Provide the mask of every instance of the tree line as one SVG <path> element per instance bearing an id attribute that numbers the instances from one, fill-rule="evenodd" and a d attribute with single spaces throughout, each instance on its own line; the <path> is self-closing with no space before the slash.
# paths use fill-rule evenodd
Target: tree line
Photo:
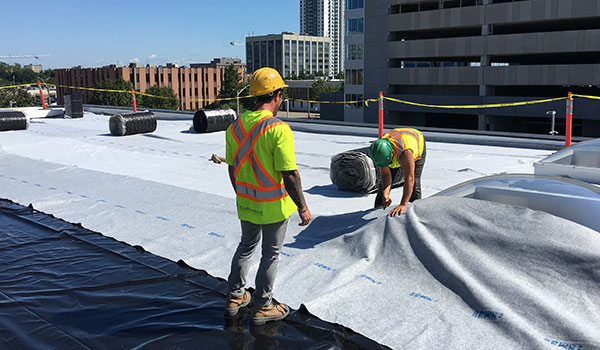
<path id="1" fill-rule="evenodd" d="M 0 62 L 0 86 L 4 86 L 34 83 L 40 80 L 48 84 L 55 84 L 54 72 L 51 68 L 37 73 L 30 69 L 23 67 L 17 63 L 10 65 L 4 62 Z M 37 106 L 41 105 L 40 99 L 28 94 L 26 86 L 19 88 L 0 89 L 0 108 L 4 108 L 14 106 L 24 107 L 29 106 Z"/>

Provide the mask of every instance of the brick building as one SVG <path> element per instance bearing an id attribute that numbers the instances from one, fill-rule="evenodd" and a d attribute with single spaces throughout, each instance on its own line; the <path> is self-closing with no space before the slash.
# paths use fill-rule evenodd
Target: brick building
<path id="1" fill-rule="evenodd" d="M 144 67 L 137 64 L 131 64 L 127 67 L 112 65 L 99 68 L 88 68 L 78 67 L 63 69 L 55 69 L 55 78 L 57 86 L 57 100 L 59 104 L 64 103 L 64 96 L 74 91 L 81 92 L 83 99 L 83 103 L 89 103 L 93 95 L 93 91 L 68 89 L 60 86 L 70 86 L 92 88 L 95 84 L 108 79 L 115 80 L 122 79 L 131 83 L 137 91 L 143 92 L 155 85 L 171 87 L 180 101 L 180 110 L 194 110 L 202 108 L 213 101 L 196 101 L 217 98 L 224 78 L 225 68 L 232 63 L 238 70 L 244 82 L 247 78 L 246 67 L 240 59 L 218 58 L 209 63 L 201 64 L 192 64 L 188 67 L 179 67 L 173 63 L 165 66 L 158 66 L 148 65 Z"/>

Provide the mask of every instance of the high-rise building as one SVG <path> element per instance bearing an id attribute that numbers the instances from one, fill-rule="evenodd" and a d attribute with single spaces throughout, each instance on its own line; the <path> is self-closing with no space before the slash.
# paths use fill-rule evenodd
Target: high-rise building
<path id="1" fill-rule="evenodd" d="M 345 39 L 344 76 L 345 80 L 344 89 L 344 101 L 362 101 L 364 97 L 364 77 L 363 73 L 364 67 L 364 48 L 365 44 L 364 39 L 364 19 L 365 15 L 364 4 L 364 0 L 346 0 L 345 25 Z M 359 102 L 345 104 L 344 119 L 350 121 L 363 122 L 364 104 Z M 381 4 L 382 0 L 368 0 L 371 1 L 376 1 Z M 382 51 L 378 50 L 379 54 Z"/>
<path id="2" fill-rule="evenodd" d="M 358 20 L 347 24 L 346 39 L 348 48 L 345 86 L 346 96 L 362 88 L 365 99 L 376 98 L 379 91 L 392 98 L 432 105 L 483 105 L 564 97 L 570 92 L 581 95 L 600 96 L 600 6 L 598 0 L 460 0 L 370 0 L 364 2 L 364 9 L 346 9 L 347 21 Z M 564 135 L 565 100 L 551 102 L 494 108 L 432 108 L 385 101 L 385 123 L 431 127 L 489 130 L 548 134 L 551 129 L 551 119 L 546 112 L 556 111 L 557 130 Z M 597 99 L 575 98 L 573 112 L 573 135 L 600 137 L 600 122 Z M 346 118 L 354 121 L 377 122 L 377 107 L 363 107 L 362 120 L 359 111 L 345 109 Z M 362 42 L 362 52 L 356 46 L 352 50 L 349 45 Z"/>
<path id="3" fill-rule="evenodd" d="M 199 64 L 192 64 L 187 67 L 169 63 L 165 66 L 146 65 L 146 67 L 133 63 L 127 67 L 112 65 L 99 68 L 85 68 L 79 67 L 64 69 L 55 69 L 55 80 L 57 85 L 58 103 L 63 104 L 64 95 L 74 92 L 82 93 L 83 103 L 88 103 L 93 96 L 93 91 L 87 90 L 70 89 L 64 86 L 92 88 L 98 83 L 108 79 L 116 80 L 121 79 L 131 82 L 134 88 L 138 91 L 143 92 L 155 85 L 172 88 L 180 102 L 180 110 L 194 110 L 202 108 L 211 103 L 211 99 L 217 98 L 223 82 L 225 70 L 229 64 L 233 64 L 238 70 L 244 81 L 246 80 L 246 68 L 240 59 L 218 58 L 209 63 Z"/>
<path id="4" fill-rule="evenodd" d="M 330 75 L 330 57 L 329 53 L 330 39 L 325 37 L 316 36 L 299 35 L 295 33 L 285 32 L 281 34 L 271 34 L 263 36 L 258 36 L 246 37 L 246 63 L 249 74 L 262 67 L 271 67 L 275 69 L 284 77 L 288 77 L 293 75 L 298 76 L 303 72 L 307 74 L 315 74 Z"/>
<path id="5" fill-rule="evenodd" d="M 344 47 L 344 0 L 300 0 L 300 33 L 306 35 L 327 37 L 331 39 L 330 54 L 330 75 L 335 75 L 344 69 L 343 51 Z"/>

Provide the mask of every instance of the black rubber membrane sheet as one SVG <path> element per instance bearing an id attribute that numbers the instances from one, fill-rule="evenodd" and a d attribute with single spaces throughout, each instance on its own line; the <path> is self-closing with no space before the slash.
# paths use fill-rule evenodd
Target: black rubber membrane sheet
<path id="1" fill-rule="evenodd" d="M 223 315 L 227 281 L 209 275 L 205 271 L 193 269 L 181 261 L 174 262 L 90 230 L 7 200 L 0 200 L 0 349 L 381 349 L 385 347 L 340 325 L 325 322 L 310 314 L 303 306 L 298 310 L 293 310 L 285 320 L 254 326 L 249 324 L 246 309 L 238 317 L 226 320 Z"/>

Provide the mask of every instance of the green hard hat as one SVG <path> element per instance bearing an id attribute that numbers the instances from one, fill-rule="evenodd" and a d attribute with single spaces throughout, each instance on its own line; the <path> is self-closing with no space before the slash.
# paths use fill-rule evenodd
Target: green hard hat
<path id="1" fill-rule="evenodd" d="M 373 161 L 377 167 L 385 167 L 389 165 L 392 159 L 392 146 L 389 140 L 381 138 L 371 144 L 369 152 Z"/>

